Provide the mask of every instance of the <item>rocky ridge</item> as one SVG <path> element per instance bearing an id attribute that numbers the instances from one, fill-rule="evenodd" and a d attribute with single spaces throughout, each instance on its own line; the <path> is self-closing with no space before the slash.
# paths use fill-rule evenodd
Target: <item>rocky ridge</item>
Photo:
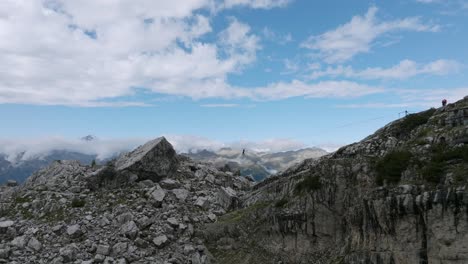
<path id="1" fill-rule="evenodd" d="M 169 142 L 162 137 L 144 145 L 132 152 L 124 155 L 104 166 L 85 166 L 75 161 L 57 161 L 47 168 L 36 173 L 23 185 L 18 187 L 2 187 L 0 201 L 0 263 L 211 263 L 210 253 L 196 234 L 197 229 L 206 223 L 214 222 L 220 216 L 237 206 L 239 197 L 252 185 L 246 178 L 233 176 L 231 172 L 222 172 L 203 164 L 194 162 L 176 154 Z"/>
<path id="2" fill-rule="evenodd" d="M 270 153 L 246 149 L 244 155 L 242 149 L 223 148 L 217 151 L 212 151 L 204 150 L 196 152 L 185 153 L 183 154 L 197 161 L 207 162 L 218 168 L 229 168 L 229 170 L 237 171 L 240 175 L 253 178 L 257 181 L 261 181 L 275 174 L 301 162 L 306 159 L 315 159 L 327 154 L 329 153 L 324 150 L 319 148 L 308 148 L 291 151 L 277 152 Z"/>
<path id="3" fill-rule="evenodd" d="M 222 216 L 216 223 L 208 224 L 204 230 L 205 242 L 219 263 L 346 263 L 387 264 L 437 263 L 452 264 L 468 263 L 468 192 L 466 188 L 468 181 L 468 116 L 468 97 L 444 108 L 434 109 L 411 115 L 391 123 L 362 141 L 342 148 L 336 152 L 316 160 L 308 160 L 258 184 L 242 198 L 242 208 Z"/>

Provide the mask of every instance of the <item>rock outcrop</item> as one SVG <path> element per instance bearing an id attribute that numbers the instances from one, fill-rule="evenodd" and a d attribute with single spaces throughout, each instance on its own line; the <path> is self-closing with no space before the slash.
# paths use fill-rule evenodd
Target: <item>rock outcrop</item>
<path id="1" fill-rule="evenodd" d="M 105 187 L 108 188 L 116 188 L 131 184 L 140 181 L 149 180 L 157 182 L 166 177 L 170 177 L 176 173 L 179 163 L 179 159 L 171 144 L 163 137 L 150 141 L 131 152 L 121 155 L 118 159 L 108 162 L 107 166 L 103 167 L 88 178 L 88 188 L 93 189 Z"/>
<path id="2" fill-rule="evenodd" d="M 139 147 L 135 150 L 127 154 L 120 156 L 115 162 L 115 167 L 116 171 L 133 173 L 138 176 L 138 180 L 143 180 L 148 179 L 156 182 L 165 177 L 169 177 L 175 173 L 178 165 L 178 160 L 177 155 L 171 144 L 163 137 L 151 141 Z"/>
<path id="3" fill-rule="evenodd" d="M 233 206 L 222 194 L 225 189 L 231 190 L 232 200 L 237 199 L 250 188 L 251 182 L 244 178 L 235 176 L 176 155 L 172 147 L 163 137 L 150 142 L 104 166 L 84 166 L 76 162 L 67 161 L 57 162 L 33 175 L 24 185 L 16 187 L 2 187 L 0 203 L 0 263 L 184 263 L 212 263 L 211 255 L 197 234 L 200 227 L 217 219 Z"/>
<path id="4" fill-rule="evenodd" d="M 467 98 L 445 108 L 428 110 L 393 122 L 362 141 L 342 148 L 336 152 L 317 160 L 308 160 L 278 175 L 256 185 L 252 191 L 243 196 L 241 209 L 229 213 L 219 218 L 217 222 L 206 226 L 204 231 L 205 241 L 219 263 L 356 263 L 380 264 L 447 263 L 454 264 L 468 263 L 468 192 L 466 188 L 468 181 L 468 146 L 464 145 L 458 139 L 468 135 L 468 126 L 459 121 L 456 125 L 446 122 L 455 112 L 465 111 L 468 102 Z"/>

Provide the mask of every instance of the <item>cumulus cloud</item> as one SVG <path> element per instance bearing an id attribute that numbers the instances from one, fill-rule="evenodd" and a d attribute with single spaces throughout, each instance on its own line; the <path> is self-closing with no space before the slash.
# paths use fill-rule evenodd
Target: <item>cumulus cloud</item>
<path id="1" fill-rule="evenodd" d="M 384 92 L 384 89 L 379 87 L 375 87 L 348 81 L 325 81 L 312 84 L 309 84 L 299 80 L 294 80 L 288 83 L 282 82 L 273 84 L 266 87 L 255 88 L 253 91 L 255 98 L 262 100 L 277 100 L 295 97 L 318 98 L 330 97 L 339 98 L 352 98 Z"/>
<path id="2" fill-rule="evenodd" d="M 222 104 L 218 103 L 220 104 L 202 104 L 201 107 L 212 108 L 229 108 L 238 107 L 241 105 L 237 104 Z"/>
<path id="3" fill-rule="evenodd" d="M 117 139 L 98 139 L 91 141 L 86 141 L 79 139 L 72 139 L 61 137 L 46 137 L 48 138 L 26 139 L 0 139 L 0 153 L 6 155 L 9 161 L 14 162 L 19 158 L 23 160 L 28 160 L 34 158 L 40 158 L 45 156 L 56 150 L 60 150 L 80 153 L 90 155 L 97 155 L 97 158 L 101 160 L 106 159 L 118 154 L 129 150 L 147 141 L 147 139 L 139 138 Z"/>
<path id="4" fill-rule="evenodd" d="M 284 70 L 280 73 L 284 75 L 291 74 L 293 74 L 299 71 L 300 69 L 300 68 L 299 64 L 294 61 L 293 61 L 289 59 L 286 59 L 283 61 L 284 65 Z"/>
<path id="5" fill-rule="evenodd" d="M 441 0 L 416 0 L 416 2 L 417 2 L 425 4 L 441 3 L 444 1 Z"/>
<path id="6" fill-rule="evenodd" d="M 364 79 L 405 79 L 419 75 L 425 74 L 432 75 L 445 75 L 458 72 L 461 68 L 461 64 L 452 60 L 445 60 L 441 59 L 425 64 L 421 64 L 411 60 L 403 60 L 398 64 L 389 68 L 383 68 L 379 67 L 371 68 L 367 68 L 363 70 L 356 70 L 350 66 L 344 66 L 340 65 L 335 67 L 330 66 L 323 70 L 313 71 L 310 76 L 311 79 L 315 79 L 323 77 L 340 77 Z"/>
<path id="7" fill-rule="evenodd" d="M 258 142 L 246 141 L 240 141 L 229 144 L 233 148 L 242 149 L 246 148 L 247 149 L 251 149 L 260 152 L 281 152 L 291 150 L 295 150 L 300 149 L 306 147 L 305 144 L 299 141 L 291 139 L 269 139 L 262 141 Z"/>
<path id="8" fill-rule="evenodd" d="M 219 33 L 219 42 L 204 42 L 199 39 L 211 31 L 210 18 L 197 12 L 201 9 L 209 9 L 214 3 L 209 0 L 196 0 L 154 1 L 145 0 L 131 1 L 69 1 L 57 0 L 19 1 L 8 0 L 0 2 L 0 38 L 6 40 L 0 43 L 0 103 L 56 104 L 90 106 L 88 105 L 114 104 L 104 100 L 129 96 L 136 93 L 136 87 L 158 93 L 202 98 L 214 96 L 229 96 L 236 91 L 230 91 L 225 81 L 227 74 L 238 71 L 245 65 L 255 60 L 255 54 L 259 46 L 259 40 L 250 30 L 249 26 L 234 19 L 230 23 L 227 29 Z M 117 104 L 136 105 L 140 102 L 121 102 Z M 262 7 L 256 4 L 251 7 Z"/>
<path id="9" fill-rule="evenodd" d="M 328 152 L 333 152 L 346 145 L 345 143 L 340 143 L 326 142 L 318 145 L 316 146 Z"/>
<path id="10" fill-rule="evenodd" d="M 358 54 L 369 52 L 376 39 L 388 33 L 400 31 L 434 32 L 439 30 L 439 26 L 426 24 L 422 22 L 420 18 L 416 17 L 412 17 L 401 19 L 386 21 L 380 21 L 376 16 L 378 9 L 372 6 L 364 16 L 355 16 L 347 23 L 338 27 L 335 29 L 316 36 L 312 36 L 301 45 L 318 53 L 316 55 L 328 63 L 334 63 L 348 61 Z"/>
<path id="11" fill-rule="evenodd" d="M 0 38 L 8 40 L 0 43 L 0 103 L 16 103 L 45 105 L 110 106 L 147 106 L 152 104 L 145 101 L 127 99 L 142 91 L 149 94 L 198 99 L 209 98 L 267 100 L 278 100 L 301 96 L 309 98 L 330 97 L 356 97 L 383 92 L 383 88 L 347 81 L 326 81 L 314 83 L 296 80 L 249 88 L 235 86 L 228 83 L 228 76 L 242 71 L 257 60 L 257 53 L 261 48 L 261 40 L 252 30 L 250 26 L 234 18 L 229 18 L 227 27 L 217 32 L 213 32 L 210 13 L 200 11 L 211 11 L 238 6 L 265 9 L 284 6 L 291 1 L 281 0 L 227 0 L 223 1 L 203 0 L 180 0 L 162 1 L 140 0 L 99 1 L 85 0 L 81 1 L 47 0 L 29 1 L 6 0 L 0 2 Z M 368 51 L 374 40 L 383 34 L 399 30 L 436 31 L 437 26 L 423 24 L 418 17 L 389 21 L 379 21 L 376 17 L 377 8 L 371 7 L 365 16 L 356 16 L 348 23 L 324 34 L 310 38 L 303 45 L 319 52 L 326 61 L 341 61 L 349 59 L 358 53 Z M 456 68 L 455 61 L 441 60 L 424 65 L 406 60 L 391 68 L 370 68 L 360 71 L 344 67 L 329 68 L 323 71 L 316 69 L 313 78 L 324 76 L 351 76 L 364 79 L 383 78 L 405 78 L 418 74 L 444 74 Z M 296 72 L 300 66 L 286 59 L 285 64 L 288 73 Z M 209 33 L 215 37 L 209 41 L 202 37 Z"/>
<path id="12" fill-rule="evenodd" d="M 236 87 L 228 83 L 228 75 L 240 72 L 255 61 L 258 50 L 261 49 L 260 38 L 252 32 L 250 26 L 231 17 L 227 27 L 218 32 L 213 32 L 210 16 L 199 10 L 216 10 L 219 3 L 225 7 L 244 6 L 251 8 L 272 8 L 286 5 L 290 1 L 276 0 L 228 0 L 223 2 L 208 0 L 134 1 L 122 0 L 109 2 L 88 0 L 78 1 L 52 0 L 25 1 L 7 0 L 0 2 L 0 38 L 7 40 L 0 43 L 0 103 L 13 103 L 47 105 L 106 106 L 148 106 L 152 100 L 144 101 L 125 99 L 134 97 L 139 92 L 150 94 L 200 99 L 207 98 L 247 98 L 255 100 L 276 100 L 299 96 L 312 97 L 337 97 L 365 95 L 381 91 L 377 88 L 350 82 L 332 82 L 306 83 L 301 81 L 281 82 L 254 88 Z M 207 33 L 211 33 L 216 37 L 211 41 L 202 40 Z"/>
<path id="13" fill-rule="evenodd" d="M 293 41 L 293 38 L 291 33 L 283 34 L 278 33 L 274 31 L 268 27 L 264 27 L 262 31 L 262 34 L 265 40 L 268 40 L 274 43 L 277 43 L 281 45 L 284 45 Z"/>
<path id="14" fill-rule="evenodd" d="M 95 138 L 91 141 L 87 141 L 80 139 L 73 139 L 62 137 L 45 137 L 47 138 L 13 139 L 0 139 L 0 154 L 6 155 L 8 160 L 14 163 L 23 160 L 27 160 L 44 157 L 54 151 L 67 151 L 80 153 L 90 155 L 96 155 L 99 160 L 107 159 L 115 156 L 123 152 L 131 151 L 138 146 L 152 139 L 150 138 L 128 138 L 106 139 Z M 244 148 L 258 151 L 273 152 L 285 151 L 299 149 L 306 146 L 304 143 L 290 139 L 270 139 L 256 142 L 243 140 L 231 142 L 223 142 L 199 136 L 185 135 L 164 135 L 174 147 L 178 153 L 196 152 L 205 149 L 215 151 L 224 148 L 230 148 L 240 150 Z"/>
<path id="15" fill-rule="evenodd" d="M 281 7 L 285 6 L 291 2 L 293 0 L 225 0 L 223 6 L 226 8 L 231 8 L 235 6 L 246 6 L 254 8 L 258 8 L 269 9 L 277 7 Z"/>

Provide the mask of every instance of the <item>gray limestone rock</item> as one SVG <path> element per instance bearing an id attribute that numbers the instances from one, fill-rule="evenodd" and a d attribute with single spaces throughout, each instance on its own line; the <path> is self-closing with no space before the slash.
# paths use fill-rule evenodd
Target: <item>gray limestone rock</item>
<path id="1" fill-rule="evenodd" d="M 173 227 L 178 227 L 179 225 L 179 223 L 177 219 L 173 217 L 171 217 L 167 219 L 167 222 Z"/>
<path id="2" fill-rule="evenodd" d="M 108 256 L 110 253 L 110 246 L 106 245 L 98 245 L 96 250 L 96 254 L 105 255 L 103 256 Z"/>
<path id="3" fill-rule="evenodd" d="M 204 197 L 198 197 L 196 201 L 195 200 L 195 205 L 203 209 L 207 209 L 209 205 L 209 203 L 208 198 Z"/>
<path id="4" fill-rule="evenodd" d="M 82 235 L 81 226 L 79 224 L 75 224 L 75 225 L 68 226 L 66 231 L 69 236 L 73 238 L 74 238 L 78 237 Z"/>
<path id="5" fill-rule="evenodd" d="M 129 243 L 123 242 L 118 242 L 120 243 L 116 243 L 112 248 L 112 255 L 115 256 L 120 256 L 127 252 L 128 244 Z"/>
<path id="6" fill-rule="evenodd" d="M 167 178 L 159 182 L 160 186 L 164 188 L 164 189 L 171 190 L 179 187 L 180 183 L 175 180 Z"/>
<path id="7" fill-rule="evenodd" d="M 0 221 L 0 234 L 6 234 L 10 228 L 12 228 L 14 224 L 14 222 L 10 220 L 5 220 L 7 221 Z"/>
<path id="8" fill-rule="evenodd" d="M 157 182 L 164 177 L 172 175 L 176 170 L 179 162 L 175 151 L 170 143 L 163 137 L 151 141 L 139 147 L 135 150 L 127 154 L 123 155 L 116 160 L 115 165 L 117 171 L 129 171 L 137 174 L 140 180 L 149 179 L 155 182 Z"/>
<path id="9" fill-rule="evenodd" d="M 9 258 L 10 252 L 10 248 L 1 248 L 0 251 L 0 260 L 2 259 L 4 260 Z"/>
<path id="10" fill-rule="evenodd" d="M 135 239 L 137 236 L 139 232 L 139 230 L 135 222 L 134 221 L 130 221 L 121 226 L 120 233 L 126 236 L 131 239 Z"/>
<path id="11" fill-rule="evenodd" d="M 31 237 L 29 240 L 28 244 L 26 245 L 30 248 L 31 248 L 36 251 L 40 251 L 42 249 L 42 245 L 35 237 Z"/>
<path id="12" fill-rule="evenodd" d="M 61 257 L 62 257 L 64 262 L 70 262 L 75 261 L 78 250 L 76 246 L 77 245 L 71 244 L 69 245 L 68 245 L 59 249 L 59 253 Z"/>
<path id="13" fill-rule="evenodd" d="M 173 193 L 180 202 L 185 202 L 189 194 L 189 191 L 185 189 L 173 189 L 172 191 Z"/>
<path id="14" fill-rule="evenodd" d="M 27 240 L 26 236 L 20 236 L 15 238 L 11 241 L 10 245 L 18 248 L 24 248 L 26 246 Z"/>
<path id="15" fill-rule="evenodd" d="M 155 237 L 153 240 L 154 245 L 156 245 L 156 247 L 161 248 L 165 246 L 167 244 L 168 240 L 167 236 L 165 235 L 162 235 Z"/>

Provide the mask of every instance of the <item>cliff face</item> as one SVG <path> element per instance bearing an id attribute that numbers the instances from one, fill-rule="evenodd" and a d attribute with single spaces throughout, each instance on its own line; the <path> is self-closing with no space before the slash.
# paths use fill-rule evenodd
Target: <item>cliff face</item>
<path id="1" fill-rule="evenodd" d="M 464 109 L 468 104 L 468 98 L 442 109 L 430 110 L 395 121 L 358 143 L 347 146 L 332 154 L 315 161 L 309 160 L 255 186 L 253 191 L 246 194 L 243 200 L 243 209 L 226 214 L 216 223 L 207 226 L 203 232 L 209 248 L 219 263 L 373 263 L 377 264 L 404 263 L 468 263 L 468 193 L 465 188 L 468 178 L 468 149 L 463 140 L 468 133 Z"/>

